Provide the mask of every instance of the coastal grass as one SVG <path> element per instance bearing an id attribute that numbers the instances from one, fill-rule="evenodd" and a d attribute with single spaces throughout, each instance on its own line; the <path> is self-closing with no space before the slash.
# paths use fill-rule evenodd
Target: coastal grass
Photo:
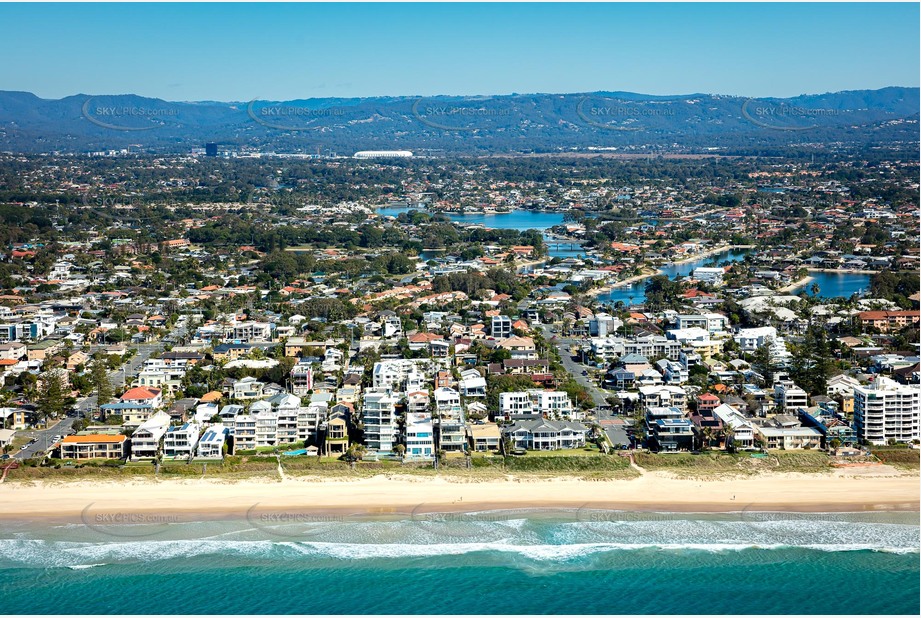
<path id="1" fill-rule="evenodd" d="M 163 462 L 158 471 L 151 461 L 125 466 L 116 461 L 83 463 L 76 466 L 55 461 L 51 466 L 26 465 L 9 472 L 9 482 L 87 480 L 205 478 L 230 481 L 257 478 L 280 481 L 285 477 L 328 479 L 368 478 L 382 474 L 429 478 L 444 476 L 459 480 L 476 481 L 507 478 L 511 476 L 540 478 L 567 477 L 586 479 L 630 479 L 640 475 L 626 457 L 600 454 L 594 447 L 570 451 L 528 452 L 525 456 L 506 456 L 474 452 L 469 459 L 465 457 L 445 458 L 436 468 L 432 463 L 389 460 L 357 462 L 353 465 L 333 457 L 286 457 L 281 459 L 281 472 L 275 455 L 241 455 L 227 457 L 224 461 Z M 636 452 L 633 457 L 638 466 L 649 471 L 665 471 L 681 477 L 706 478 L 726 476 L 747 476 L 767 472 L 825 473 L 834 470 L 831 459 L 822 451 L 771 451 L 766 457 L 754 458 L 748 453 L 707 452 L 700 454 L 680 453 L 658 454 Z M 918 452 L 907 449 L 880 449 L 874 452 L 881 461 L 903 469 L 917 470 L 919 466 Z"/>
<path id="2" fill-rule="evenodd" d="M 802 450 L 804 451 L 772 451 L 764 458 L 755 458 L 746 452 L 741 453 L 707 452 L 699 454 L 681 453 L 656 454 L 640 452 L 634 454 L 636 465 L 651 471 L 664 471 L 673 473 L 679 476 L 704 477 L 741 475 L 753 475 L 763 472 L 825 473 L 833 470 L 829 457 L 823 452 Z"/>
<path id="3" fill-rule="evenodd" d="M 632 478 L 638 475 L 626 458 L 600 454 L 595 450 L 530 453 L 522 457 L 479 454 L 472 454 L 469 463 L 465 457 L 444 459 L 436 469 L 430 462 L 360 461 L 353 465 L 331 457 L 289 457 L 281 459 L 281 469 L 284 476 L 302 478 L 365 478 L 385 474 L 425 477 L 447 476 L 460 480 L 475 481 L 506 478 L 510 475 L 544 477 L 571 476 L 575 478 Z M 47 466 L 24 466 L 10 472 L 7 480 L 11 482 L 88 480 L 205 478 L 228 481 L 255 478 L 281 480 L 278 460 L 273 456 L 253 455 L 227 457 L 224 461 L 182 463 L 169 461 L 162 463 L 158 472 L 152 461 L 120 466 L 120 462 L 90 462 L 73 465 L 57 462 Z"/>
<path id="4" fill-rule="evenodd" d="M 871 453 L 882 463 L 901 469 L 918 471 L 921 467 L 921 451 L 913 449 L 903 448 L 883 448 L 878 447 L 871 449 Z"/>

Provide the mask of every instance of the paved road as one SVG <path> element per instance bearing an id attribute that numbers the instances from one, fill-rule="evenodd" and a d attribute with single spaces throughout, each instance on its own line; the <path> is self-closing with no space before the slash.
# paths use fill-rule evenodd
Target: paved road
<path id="1" fill-rule="evenodd" d="M 593 399 L 596 407 L 607 405 L 606 399 L 609 395 L 599 388 L 590 377 L 581 374 L 589 367 L 572 360 L 571 346 L 583 343 L 581 339 L 559 338 L 551 332 L 549 325 L 541 325 L 545 339 L 557 348 L 564 367 L 576 380 L 579 384 L 586 388 Z"/>
<path id="2" fill-rule="evenodd" d="M 66 436 L 72 433 L 72 428 L 73 422 L 77 419 L 70 417 L 66 417 L 50 428 L 42 430 L 36 430 L 20 431 L 16 433 L 19 435 L 24 435 L 38 440 L 34 443 L 29 445 L 26 449 L 15 452 L 12 457 L 19 459 L 26 459 L 44 454 L 53 444 L 52 437 L 56 435 Z"/>

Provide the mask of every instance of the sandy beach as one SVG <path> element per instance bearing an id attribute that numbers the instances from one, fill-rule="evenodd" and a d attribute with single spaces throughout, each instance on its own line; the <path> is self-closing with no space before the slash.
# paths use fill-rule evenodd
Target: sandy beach
<path id="1" fill-rule="evenodd" d="M 807 285 L 814 279 L 812 276 L 808 276 L 792 282 L 791 283 L 776 290 L 777 293 L 787 293 Z"/>
<path id="2" fill-rule="evenodd" d="M 643 511 L 705 512 L 732 512 L 750 510 L 772 510 L 817 512 L 890 510 L 917 511 L 919 507 L 919 476 L 901 473 L 885 466 L 864 470 L 840 470 L 827 474 L 780 473 L 712 480 L 677 478 L 663 472 L 648 472 L 635 479 L 594 481 L 565 478 L 524 478 L 470 482 L 459 479 L 380 476 L 355 480 L 304 478 L 250 480 L 224 483 L 211 480 L 185 480 L 114 482 L 3 483 L 0 487 L 0 519 L 42 518 L 76 520 L 90 511 L 95 514 L 164 513 L 192 520 L 196 517 L 245 517 L 253 508 L 308 512 L 344 512 L 369 515 L 516 509 L 588 508 Z"/>

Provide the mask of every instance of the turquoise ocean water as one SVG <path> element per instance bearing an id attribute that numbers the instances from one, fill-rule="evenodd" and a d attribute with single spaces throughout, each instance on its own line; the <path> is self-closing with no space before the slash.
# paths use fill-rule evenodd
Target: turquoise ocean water
<path id="1" fill-rule="evenodd" d="M 919 514 L 796 514 L 762 513 L 708 514 L 628 513 L 581 510 L 550 512 L 493 512 L 386 519 L 321 516 L 265 517 L 265 513 L 237 520 L 127 524 L 94 521 L 56 525 L 0 523 L 0 613 L 148 613 L 239 614 L 308 613 L 432 614 L 447 613 L 703 614 L 708 613 L 781 614 L 788 613 L 915 614 L 919 612 Z"/>

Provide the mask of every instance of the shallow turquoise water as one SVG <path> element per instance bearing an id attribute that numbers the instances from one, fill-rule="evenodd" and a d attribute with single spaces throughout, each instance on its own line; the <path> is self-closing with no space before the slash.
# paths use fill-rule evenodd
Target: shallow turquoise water
<path id="1" fill-rule="evenodd" d="M 264 513 L 234 521 L 157 523 L 132 525 L 101 523 L 96 519 L 61 526 L 1 525 L 0 538 L 0 605 L 6 613 L 334 613 L 410 614 L 429 613 L 585 613 L 590 614 L 669 613 L 848 613 L 915 614 L 919 609 L 918 514 L 846 514 L 804 515 L 745 513 L 714 515 L 574 511 L 570 512 L 497 512 L 384 520 L 324 516 L 266 517 Z"/>

